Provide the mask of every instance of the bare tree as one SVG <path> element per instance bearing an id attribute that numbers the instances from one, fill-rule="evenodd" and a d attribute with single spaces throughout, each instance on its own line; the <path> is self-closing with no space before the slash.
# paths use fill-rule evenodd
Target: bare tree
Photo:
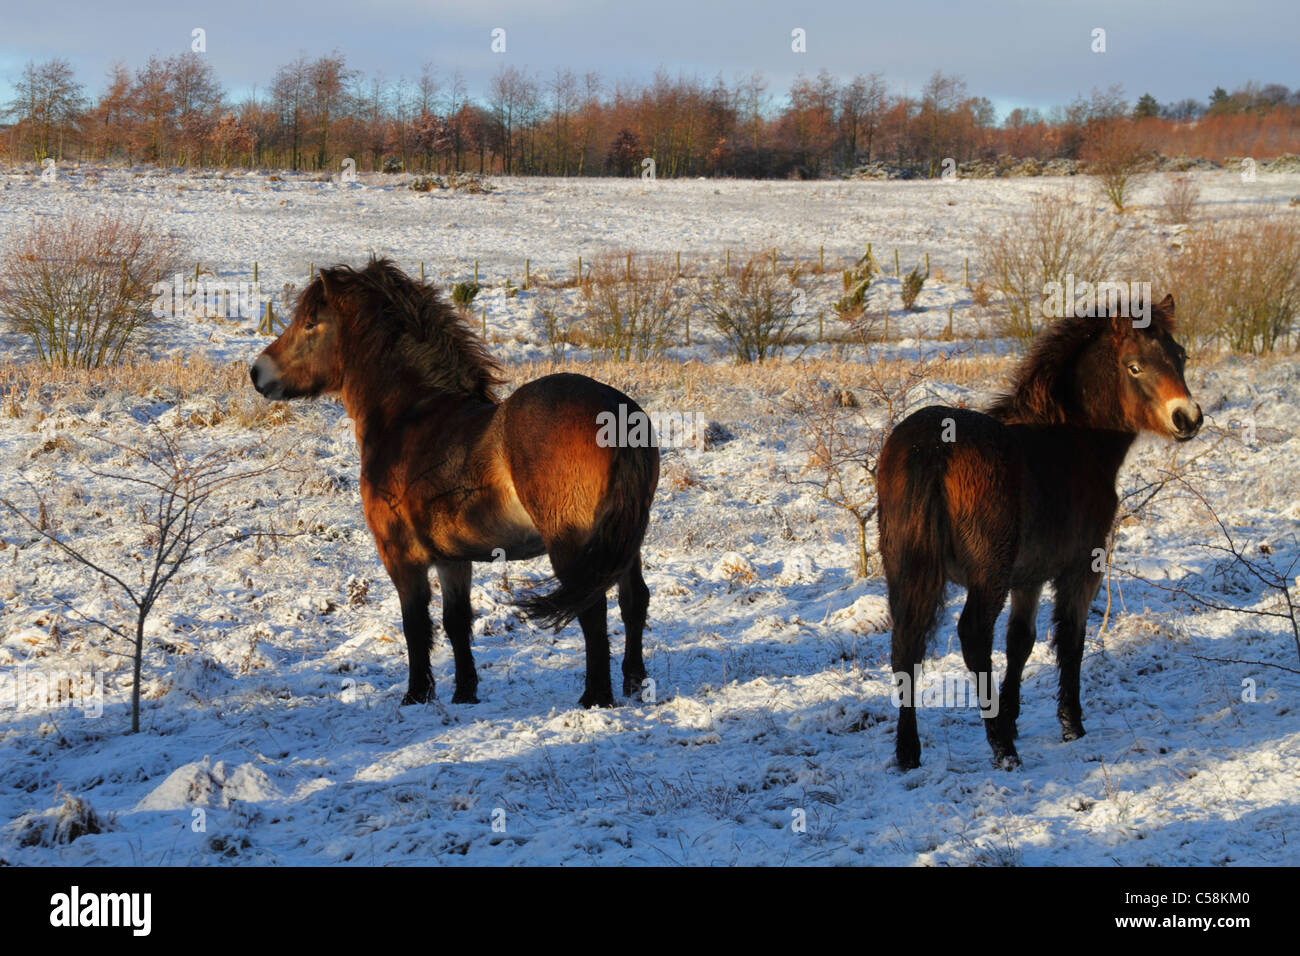
<path id="1" fill-rule="evenodd" d="M 273 81 L 272 95 L 281 128 L 288 136 L 290 167 L 295 170 L 301 168 L 301 150 L 305 132 L 309 82 L 308 63 L 304 56 L 278 69 Z"/>
<path id="2" fill-rule="evenodd" d="M 856 574 L 861 578 L 869 575 L 868 525 L 877 513 L 878 501 L 875 481 L 878 458 L 885 439 L 895 426 L 915 408 L 946 356 L 937 356 L 890 362 L 878 360 L 863 363 L 856 391 L 840 383 L 827 389 L 826 384 L 810 376 L 795 391 L 786 408 L 798 424 L 800 445 L 808 457 L 805 466 L 796 476 L 786 475 L 790 483 L 814 487 L 823 500 L 851 514 L 857 529 L 858 556 Z M 859 328 L 865 344 L 869 339 L 870 329 Z"/>
<path id="3" fill-rule="evenodd" d="M 106 441 L 132 460 L 132 467 L 117 473 L 91 469 L 92 475 L 154 495 L 153 508 L 141 506 L 139 514 L 145 555 L 139 583 L 128 583 L 126 571 L 117 572 L 89 557 L 86 546 L 70 543 L 51 528 L 46 520 L 36 519 L 5 497 L 0 502 L 32 531 L 53 544 L 71 559 L 118 587 L 134 610 L 134 622 L 122 624 L 81 616 L 129 643 L 132 657 L 131 733 L 139 733 L 140 687 L 144 649 L 144 633 L 147 620 L 169 583 L 189 564 L 224 547 L 247 538 L 242 532 L 222 538 L 218 534 L 228 526 L 227 516 L 210 514 L 213 496 L 235 484 L 263 476 L 275 468 L 275 464 L 236 469 L 249 450 L 222 449 L 195 456 L 188 455 L 164 429 L 158 427 L 154 444 L 141 449 Z M 38 494 L 38 513 L 42 518 L 50 513 Z"/>
<path id="4" fill-rule="evenodd" d="M 1133 122 L 1127 119 L 1119 118 L 1095 123 L 1088 129 L 1080 155 L 1087 165 L 1088 171 L 1097 177 L 1100 191 L 1112 204 L 1117 212 L 1122 213 L 1134 182 L 1151 167 L 1151 152 L 1142 141 Z"/>
<path id="5" fill-rule="evenodd" d="M 1190 482 L 1185 475 L 1175 471 L 1165 473 L 1159 484 L 1176 484 L 1202 505 L 1217 527 L 1223 543 L 1205 543 L 1202 547 L 1226 556 L 1227 566 L 1274 598 L 1266 607 L 1246 607 L 1227 603 L 1213 595 L 1214 589 L 1198 591 L 1186 585 L 1172 585 L 1167 582 L 1149 579 L 1131 569 L 1117 566 L 1116 570 L 1159 590 L 1187 599 L 1200 608 L 1280 621 L 1289 633 L 1300 660 L 1300 605 L 1293 593 L 1297 586 L 1297 572 L 1300 568 L 1300 550 L 1284 565 L 1269 559 L 1274 550 L 1266 545 L 1257 547 L 1258 558 L 1249 554 L 1246 547 L 1234 536 L 1221 516 L 1204 494 Z M 1239 663 L 1277 668 L 1293 674 L 1300 674 L 1300 670 L 1269 662 L 1209 657 L 1199 659 L 1223 663 Z"/>
<path id="6" fill-rule="evenodd" d="M 83 86 L 75 80 L 72 66 L 67 60 L 56 58 L 38 64 L 29 61 L 13 87 L 14 95 L 8 110 L 29 132 L 31 150 L 37 163 L 52 155 L 62 159 L 64 138 L 84 104 Z"/>
<path id="7" fill-rule="evenodd" d="M 566 177 L 569 173 L 571 127 L 571 118 L 578 101 L 578 90 L 577 77 L 571 70 L 564 68 L 557 68 L 555 75 L 549 85 L 552 99 L 551 109 L 552 129 L 552 154 L 555 162 L 554 171 Z"/>
<path id="8" fill-rule="evenodd" d="M 140 69 L 136 71 L 131 93 L 131 101 L 136 121 L 136 148 L 158 164 L 165 164 L 169 161 L 174 140 L 174 90 L 168 62 L 154 56 Z"/>
<path id="9" fill-rule="evenodd" d="M 1076 283 L 1094 285 L 1112 277 L 1112 272 L 1127 252 L 1129 241 L 1114 217 L 1076 203 L 1069 197 L 1033 196 L 1028 214 L 1007 219 L 1000 229 L 983 232 L 978 242 L 979 272 L 1003 299 L 997 322 L 1001 334 L 1011 337 L 1020 348 L 1026 349 L 1047 321 L 1043 308 L 1047 287 L 1051 282 L 1064 286 L 1071 275 Z"/>
<path id="10" fill-rule="evenodd" d="M 519 156 L 516 142 L 517 128 L 524 123 L 531 103 L 535 98 L 535 86 L 525 73 L 512 66 L 503 66 L 492 79 L 490 95 L 490 109 L 494 122 L 503 164 L 502 171 L 508 175 L 514 172 Z"/>
<path id="11" fill-rule="evenodd" d="M 317 169 L 325 169 L 331 163 L 330 140 L 334 125 L 345 109 L 347 87 L 357 74 L 347 67 L 343 54 L 336 50 L 332 54 L 318 58 L 306 67 L 306 91 L 312 125 L 315 130 L 317 145 L 315 164 Z"/>
<path id="12" fill-rule="evenodd" d="M 223 103 L 224 93 L 209 60 L 196 52 L 187 52 L 173 57 L 168 61 L 167 76 L 171 92 L 170 99 L 181 154 L 178 158 L 182 163 L 204 165 L 204 148 L 218 120 Z"/>
<path id="13" fill-rule="evenodd" d="M 846 162 L 850 168 L 856 164 L 861 153 L 865 162 L 870 162 L 874 142 L 887 104 L 887 89 L 881 74 L 874 73 L 867 77 L 858 75 L 840 91 L 840 134 L 844 145 Z"/>

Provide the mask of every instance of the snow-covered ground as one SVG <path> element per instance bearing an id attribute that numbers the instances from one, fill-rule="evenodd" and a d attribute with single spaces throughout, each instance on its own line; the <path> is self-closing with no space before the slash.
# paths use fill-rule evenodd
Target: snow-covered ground
<path id="1" fill-rule="evenodd" d="M 788 479 L 807 463 L 788 404 L 791 375 L 663 365 L 609 373 L 648 407 L 701 412 L 735 437 L 697 455 L 669 450 L 644 554 L 652 598 L 646 657 L 656 697 L 605 711 L 580 710 L 584 651 L 576 624 L 553 636 L 518 618 L 509 597 L 546 573 L 546 561 L 477 570 L 473 595 L 480 704 L 450 705 L 451 655 L 439 637 L 433 659 L 442 702 L 399 709 L 407 671 L 398 605 L 360 513 L 352 423 L 330 402 L 274 412 L 230 376 L 208 388 L 72 386 L 0 399 L 0 494 L 36 513 L 39 493 L 55 528 L 103 563 L 137 576 L 142 495 L 93 473 L 127 466 L 119 447 L 147 442 L 154 417 L 194 452 L 247 448 L 250 464 L 274 459 L 280 469 L 213 502 L 234 529 L 271 525 L 294 536 L 245 542 L 218 552 L 177 579 L 149 620 L 141 735 L 128 735 L 129 658 L 85 617 L 122 620 L 114 592 L 4 513 L 0 519 L 0 678 L 26 684 L 84 673 L 103 680 L 103 697 L 77 707 L 0 703 L 0 860 L 12 863 L 1110 864 L 1293 864 L 1300 822 L 1300 737 L 1294 712 L 1300 659 L 1285 621 L 1198 607 L 1170 585 L 1240 608 L 1272 608 L 1276 600 L 1208 545 L 1223 543 L 1219 528 L 1196 497 L 1172 485 L 1117 534 L 1116 561 L 1165 587 L 1117 574 L 1104 634 L 1105 591 L 1094 607 L 1083 670 L 1084 739 L 1059 741 L 1048 598 L 1024 684 L 1017 772 L 994 771 L 974 708 L 922 709 L 923 767 L 905 775 L 895 770 L 884 580 L 854 580 L 856 533 L 850 518 Z M 418 194 L 373 177 L 354 185 L 259 177 L 203 178 L 101 171 L 63 175 L 54 185 L 11 174 L 0 192 L 0 241 L 28 219 L 83 202 L 151 211 L 217 276 L 302 282 L 310 262 L 358 261 L 373 251 L 456 281 L 480 264 L 490 331 L 499 353 L 515 362 L 547 355 L 529 293 L 507 296 L 503 279 L 564 271 L 610 250 L 682 252 L 684 262 L 717 263 L 726 247 L 844 261 L 870 242 L 883 264 L 897 246 L 905 269 L 928 251 L 936 273 L 890 354 L 902 355 L 943 329 L 951 304 L 959 337 L 984 328 L 960 280 L 977 233 L 1065 179 L 933 183 L 781 183 L 504 180 L 492 195 Z M 1180 462 L 1251 556 L 1285 569 L 1298 555 L 1300 370 L 1289 357 L 1208 361 L 1189 369 L 1189 385 L 1206 410 L 1207 428 L 1187 446 L 1142 439 L 1121 476 L 1122 490 L 1137 489 Z M 152 349 L 245 362 L 265 344 L 251 321 L 178 320 Z M 1300 178 L 1199 174 L 1206 207 L 1224 215 L 1300 193 Z M 927 667 L 937 681 L 964 673 L 954 628 L 962 593 L 954 588 Z M 103 830 L 60 844 L 49 836 L 68 796 L 87 803 Z M 933 382 L 928 398 L 980 405 L 1002 384 Z M 862 388 L 852 365 L 840 365 L 828 388 Z M 613 656 L 621 657 L 622 628 L 612 601 Z M 22 360 L 23 344 L 3 335 L 0 347 Z M 1139 207 L 1135 229 L 1162 229 Z M 722 361 L 707 339 L 691 355 Z"/>

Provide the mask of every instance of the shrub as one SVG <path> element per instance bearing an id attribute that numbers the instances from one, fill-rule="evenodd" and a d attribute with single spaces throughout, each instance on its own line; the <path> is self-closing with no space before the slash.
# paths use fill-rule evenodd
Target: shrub
<path id="1" fill-rule="evenodd" d="M 1087 172 L 1097 176 L 1100 190 L 1105 198 L 1111 202 L 1117 212 L 1123 213 L 1128 194 L 1134 181 L 1151 166 L 1151 151 L 1145 146 L 1132 123 L 1124 118 L 1094 123 L 1087 133 L 1081 154 Z"/>
<path id="2" fill-rule="evenodd" d="M 454 304 L 461 309 L 469 309 L 474 299 L 481 290 L 480 284 L 472 281 L 462 281 L 454 284 L 451 291 L 451 297 Z"/>
<path id="3" fill-rule="evenodd" d="M 1161 195 L 1166 218 L 1172 224 L 1185 224 L 1191 220 L 1193 210 L 1199 198 L 1199 189 L 1188 177 L 1175 177 L 1168 182 Z"/>
<path id="4" fill-rule="evenodd" d="M 71 213 L 57 219 L 42 219 L 13 236 L 0 264 L 0 304 L 15 330 L 32 341 L 43 364 L 95 368 L 118 361 L 128 346 L 153 318 L 154 282 L 182 270 L 182 253 L 175 241 L 145 219 L 116 214 Z"/>
<path id="5" fill-rule="evenodd" d="M 700 293 L 700 302 L 715 328 L 720 332 L 740 363 L 761 362 L 776 355 L 798 340 L 801 331 L 812 318 L 803 307 L 805 294 L 797 270 L 783 275 L 773 275 L 769 255 L 761 253 L 751 256 L 739 270 L 712 280 Z"/>
<path id="6" fill-rule="evenodd" d="M 874 266 L 869 255 L 865 254 L 855 264 L 852 269 L 844 270 L 842 280 L 845 295 L 833 304 L 835 311 L 843 317 L 850 318 L 861 314 L 864 307 L 865 298 L 875 274 Z"/>
<path id="7" fill-rule="evenodd" d="M 419 192 L 430 192 L 434 189 L 448 189 L 468 192 L 472 194 L 495 192 L 495 187 L 483 176 L 471 173 L 462 173 L 454 171 L 445 177 L 435 174 L 418 176 L 408 185 L 411 190 Z"/>
<path id="8" fill-rule="evenodd" d="M 685 306 L 678 289 L 675 265 L 667 257 L 637 256 L 632 267 L 626 266 L 625 255 L 609 255 L 596 259 L 581 286 L 585 312 L 581 322 L 582 330 L 592 349 L 617 360 L 641 360 L 662 354 L 678 333 Z"/>
<path id="9" fill-rule="evenodd" d="M 912 312 L 915 308 L 915 302 L 925 283 L 927 276 L 921 274 L 919 264 L 903 278 L 902 287 L 900 293 L 904 309 Z"/>
<path id="10" fill-rule="evenodd" d="M 571 329 L 572 321 L 564 313 L 564 297 L 558 290 L 542 287 L 538 292 L 535 299 L 536 308 L 542 320 L 544 340 L 553 361 L 562 361 L 569 346 L 576 344 Z"/>
<path id="11" fill-rule="evenodd" d="M 1002 297 L 1001 313 L 995 321 L 995 330 L 1026 348 L 1047 321 L 1043 314 L 1044 287 L 1050 282 L 1064 283 L 1070 274 L 1078 282 L 1094 283 L 1111 278 L 1125 251 L 1125 238 L 1115 218 L 1076 204 L 1068 197 L 1035 196 L 1031 201 L 1029 214 L 1008 220 L 1000 231 L 984 233 L 978 241 L 979 271 L 991 290 Z"/>

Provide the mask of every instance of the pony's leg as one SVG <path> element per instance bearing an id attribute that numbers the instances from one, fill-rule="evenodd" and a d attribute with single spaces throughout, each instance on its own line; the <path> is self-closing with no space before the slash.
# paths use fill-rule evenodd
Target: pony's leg
<path id="1" fill-rule="evenodd" d="M 992 665 L 992 650 L 996 620 L 1006 599 L 1007 587 L 1003 583 L 972 582 L 968 590 L 967 600 L 959 619 L 958 630 L 964 660 L 968 668 L 975 674 L 977 685 L 987 688 L 990 695 L 993 682 Z M 1013 741 L 1002 739 L 998 732 L 998 722 L 991 698 L 986 711 L 981 701 L 981 713 L 987 737 L 992 748 L 994 764 L 1004 769 L 1012 769 L 1021 763 Z"/>
<path id="2" fill-rule="evenodd" d="M 920 690 L 915 686 L 922 654 L 914 650 L 914 645 L 924 646 L 924 640 L 910 642 L 905 638 L 900 639 L 896 624 L 892 641 L 892 652 L 891 665 L 894 672 L 895 685 L 907 688 L 899 708 L 899 716 L 896 731 L 896 759 L 900 770 L 910 770 L 919 767 L 921 751 L 916 719 L 915 696 Z"/>
<path id="3" fill-rule="evenodd" d="M 1054 636 L 1059 670 L 1058 715 L 1062 730 L 1062 739 L 1067 742 L 1084 736 L 1086 732 L 1082 724 L 1080 697 L 1080 674 L 1088 610 L 1101 582 L 1101 573 L 1088 571 L 1063 575 L 1055 581 Z"/>
<path id="4" fill-rule="evenodd" d="M 900 695 L 898 723 L 896 733 L 896 758 L 899 768 L 905 771 L 920 766 L 921 747 L 917 730 L 916 697 L 921 689 L 917 685 L 921 661 L 943 592 L 943 580 L 917 575 L 909 580 L 896 573 L 889 576 L 889 599 L 893 623 L 891 638 L 891 666 L 894 673 L 895 686 Z"/>
<path id="5" fill-rule="evenodd" d="M 999 738 L 1004 744 L 1010 745 L 1017 736 L 1017 722 L 1020 710 L 1020 690 L 1024 664 L 1032 651 L 1036 638 L 1036 618 L 1042 585 L 1011 591 L 1011 607 L 1007 629 L 1007 669 L 1000 695 L 998 715 L 996 719 Z"/>
<path id="6" fill-rule="evenodd" d="M 607 610 L 605 596 L 603 595 L 578 616 L 584 636 L 586 645 L 586 668 L 585 691 L 579 702 L 584 708 L 601 707 L 614 707 L 614 701 L 610 676 L 610 658 L 607 628 Z"/>
<path id="7" fill-rule="evenodd" d="M 646 673 L 642 653 L 642 637 L 647 615 L 649 592 L 643 577 L 639 552 L 633 563 L 618 583 L 618 601 L 625 630 L 625 651 L 622 667 L 624 696 L 633 696 L 640 692 Z"/>
<path id="8" fill-rule="evenodd" d="M 443 626 L 453 650 L 455 669 L 455 690 L 452 703 L 478 703 L 476 694 L 478 681 L 470 643 L 472 616 L 470 597 L 472 566 L 469 561 L 436 564 L 442 595 Z"/>
<path id="9" fill-rule="evenodd" d="M 401 608 L 403 630 L 407 646 L 409 671 L 408 690 L 401 701 L 403 705 L 426 703 L 436 695 L 430 664 L 430 652 L 432 637 L 432 625 L 429 614 L 431 591 L 428 580 L 428 570 L 426 566 L 413 564 L 388 568 L 390 575 L 398 592 Z"/>

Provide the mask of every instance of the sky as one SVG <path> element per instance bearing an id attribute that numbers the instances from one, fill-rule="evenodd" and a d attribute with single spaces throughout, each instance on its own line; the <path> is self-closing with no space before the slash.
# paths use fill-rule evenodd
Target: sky
<path id="1" fill-rule="evenodd" d="M 7 101 L 26 61 L 61 57 L 70 61 L 92 97 L 101 90 L 107 69 L 118 59 L 135 69 L 152 54 L 166 56 L 191 49 L 193 29 L 205 30 L 206 54 L 233 100 L 268 86 L 277 68 L 301 54 L 344 53 L 350 66 L 371 75 L 414 77 L 429 62 L 444 80 L 459 69 L 473 97 L 485 95 L 492 75 L 507 63 L 546 79 L 558 68 L 599 72 L 607 83 L 647 81 L 657 69 L 726 79 L 761 71 L 777 104 L 799 72 L 814 76 L 822 67 L 840 78 L 880 71 L 893 89 L 916 92 L 936 69 L 965 79 L 968 93 L 988 97 L 1002 116 L 1015 105 L 1046 109 L 1119 83 L 1131 102 L 1147 91 L 1163 103 L 1190 97 L 1205 100 L 1216 85 L 1231 90 L 1251 80 L 1300 88 L 1300 0 L 1183 0 L 1174 3 L 1137 0 L 984 0 L 977 2 L 874 3 L 857 0 L 722 2 L 715 0 L 532 0 L 437 2 L 430 0 L 314 0 L 300 5 L 268 0 L 133 0 L 0 0 L 0 100 Z M 505 52 L 492 52 L 492 30 L 504 30 Z M 792 50 L 795 29 L 805 31 L 805 52 Z M 1093 52 L 1096 29 L 1105 30 L 1105 52 Z"/>

